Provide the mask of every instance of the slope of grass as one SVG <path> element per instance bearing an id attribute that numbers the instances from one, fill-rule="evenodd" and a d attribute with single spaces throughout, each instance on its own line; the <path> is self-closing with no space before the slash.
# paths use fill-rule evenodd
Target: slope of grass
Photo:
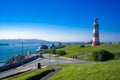
<path id="1" fill-rule="evenodd" d="M 23 73 L 18 75 L 7 78 L 6 78 L 2 80 L 25 80 L 29 78 L 40 74 L 46 71 L 51 70 L 52 72 L 52 68 L 46 68 L 44 69 L 40 69 L 28 72 Z"/>
<path id="2" fill-rule="evenodd" d="M 120 73 L 120 60 L 112 60 L 114 61 L 103 62 L 88 64 L 69 64 L 59 65 L 59 67 L 62 67 L 62 70 L 50 78 L 48 79 L 51 80 L 120 80 L 120 75 L 119 77 Z"/>
<path id="3" fill-rule="evenodd" d="M 83 59 L 84 55 L 81 55 L 86 53 L 87 57 L 86 55 L 86 58 L 89 58 L 90 54 L 94 51 L 96 51 L 100 49 L 104 49 L 114 54 L 115 54 L 115 58 L 118 59 L 120 57 L 119 52 L 120 54 L 120 44 L 102 44 L 99 46 L 92 47 L 92 46 L 87 44 L 86 46 L 85 44 L 85 48 L 81 48 L 79 44 L 70 44 L 72 45 L 67 45 L 67 46 L 59 50 L 63 50 L 67 52 L 68 54 L 67 53 L 66 57 L 73 57 L 73 55 L 77 55 L 82 57 L 78 59 Z"/>

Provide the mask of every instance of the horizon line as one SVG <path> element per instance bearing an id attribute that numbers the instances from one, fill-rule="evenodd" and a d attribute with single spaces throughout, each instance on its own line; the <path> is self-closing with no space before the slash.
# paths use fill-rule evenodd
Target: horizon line
<path id="1" fill-rule="evenodd" d="M 47 40 L 34 38 L 24 39 L 26 38 L 9 38 L 7 39 L 3 38 L 5 39 L 0 39 L 1 40 L 39 40 L 51 42 L 91 42 L 89 41 L 76 41 L 78 40 L 74 41 L 64 41 L 52 40 Z M 120 42 L 120 41 L 99 41 L 102 42 Z"/>

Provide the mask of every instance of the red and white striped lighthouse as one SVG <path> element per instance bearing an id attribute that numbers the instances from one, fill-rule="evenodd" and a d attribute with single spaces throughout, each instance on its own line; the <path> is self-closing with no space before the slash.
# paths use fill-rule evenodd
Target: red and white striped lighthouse
<path id="1" fill-rule="evenodd" d="M 97 20 L 99 19 L 95 18 L 94 18 L 93 31 L 92 46 L 95 46 L 100 45 L 99 36 L 99 25 Z"/>

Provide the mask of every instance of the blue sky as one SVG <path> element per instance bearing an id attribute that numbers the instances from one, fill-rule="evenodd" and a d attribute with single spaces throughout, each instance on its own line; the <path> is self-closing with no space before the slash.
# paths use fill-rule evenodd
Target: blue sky
<path id="1" fill-rule="evenodd" d="M 0 39 L 14 39 L 23 38 L 30 39 L 30 38 L 47 40 L 52 41 L 90 41 L 92 38 L 92 33 L 93 21 L 94 17 L 98 17 L 98 19 L 100 26 L 100 40 L 103 41 L 120 41 L 120 0 L 0 0 Z"/>

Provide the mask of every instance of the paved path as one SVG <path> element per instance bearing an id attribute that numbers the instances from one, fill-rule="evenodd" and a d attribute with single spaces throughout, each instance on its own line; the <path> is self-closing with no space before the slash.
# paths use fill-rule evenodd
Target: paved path
<path id="1" fill-rule="evenodd" d="M 69 58 L 62 57 L 58 57 L 47 54 L 44 54 L 44 58 L 40 61 L 41 65 L 45 66 L 46 65 L 47 66 L 52 65 L 53 66 L 57 64 L 68 64 L 71 63 L 69 64 L 73 63 L 80 64 L 84 63 L 88 63 L 88 61 L 78 60 L 73 59 Z"/>
<path id="2" fill-rule="evenodd" d="M 57 64 L 64 64 L 77 63 L 75 64 L 89 63 L 87 61 L 79 60 L 72 59 L 61 57 L 57 57 L 47 54 L 42 55 L 45 57 L 43 58 L 38 58 L 38 59 L 31 62 L 23 65 L 19 67 L 9 70 L 5 71 L 0 73 L 0 78 L 2 78 L 15 74 L 25 71 L 33 69 L 36 69 L 37 67 L 37 63 L 41 63 L 41 67 L 44 68 L 42 67 L 52 66 L 53 67 Z"/>
<path id="3" fill-rule="evenodd" d="M 30 70 L 35 69 L 35 65 L 34 62 L 36 61 L 32 61 L 32 62 L 26 64 L 19 67 L 15 68 L 2 72 L 0 72 L 0 78 L 2 78 L 12 75 L 22 72 Z"/>
<path id="4" fill-rule="evenodd" d="M 53 71 L 44 77 L 39 80 L 48 80 L 48 78 L 49 78 L 55 74 L 62 69 L 59 68 L 55 68 L 55 71 Z"/>

